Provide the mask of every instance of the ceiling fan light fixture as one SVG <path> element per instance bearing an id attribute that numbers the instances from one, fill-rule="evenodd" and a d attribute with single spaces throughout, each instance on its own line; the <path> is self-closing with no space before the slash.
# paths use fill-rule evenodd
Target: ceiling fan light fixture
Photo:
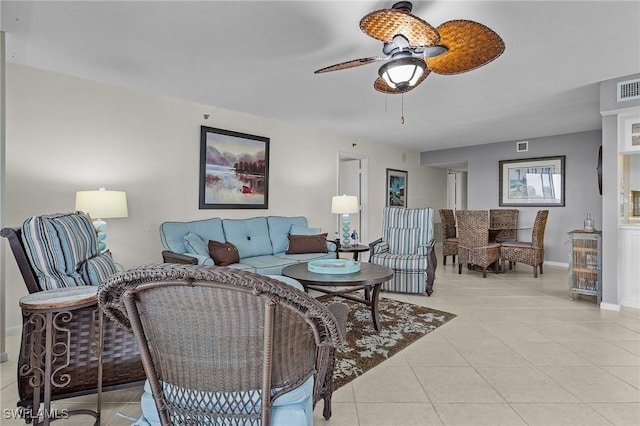
<path id="1" fill-rule="evenodd" d="M 381 66 L 379 70 L 379 76 L 392 88 L 402 90 L 415 85 L 423 74 L 426 66 L 425 62 L 417 58 L 411 57 L 404 57 L 398 59 L 392 60 Z"/>

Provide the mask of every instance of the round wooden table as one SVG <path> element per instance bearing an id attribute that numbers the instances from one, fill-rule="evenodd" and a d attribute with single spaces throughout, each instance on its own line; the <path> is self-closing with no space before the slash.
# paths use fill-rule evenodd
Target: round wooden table
<path id="1" fill-rule="evenodd" d="M 298 280 L 304 287 L 306 291 L 312 289 L 325 294 L 340 297 L 370 306 L 372 315 L 373 324 L 376 331 L 380 331 L 380 323 L 378 309 L 378 302 L 381 285 L 392 278 L 394 272 L 389 268 L 374 264 L 362 262 L 360 271 L 347 274 L 324 274 L 308 271 L 308 263 L 299 263 L 283 268 L 282 275 Z M 364 288 L 364 299 L 349 294 Z M 344 287 L 339 290 L 328 287 Z"/>
<path id="2" fill-rule="evenodd" d="M 359 258 L 359 253 L 369 252 L 370 248 L 368 245 L 353 245 L 345 246 L 341 245 L 337 248 L 338 253 L 352 253 L 353 255 L 353 260 L 358 262 Z"/>

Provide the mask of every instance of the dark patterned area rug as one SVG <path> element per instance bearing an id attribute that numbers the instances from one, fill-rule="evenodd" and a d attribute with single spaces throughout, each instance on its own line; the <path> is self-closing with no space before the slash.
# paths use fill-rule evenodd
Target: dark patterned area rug
<path id="1" fill-rule="evenodd" d="M 369 370 L 456 316 L 455 314 L 385 298 L 379 299 L 379 309 L 381 324 L 381 331 L 377 333 L 373 327 L 370 308 L 362 304 L 339 298 L 324 298 L 320 298 L 325 303 L 339 302 L 347 304 L 350 308 L 347 324 L 347 339 L 342 348 L 338 350 L 336 366 L 334 377 L 334 389 L 337 389 Z"/>

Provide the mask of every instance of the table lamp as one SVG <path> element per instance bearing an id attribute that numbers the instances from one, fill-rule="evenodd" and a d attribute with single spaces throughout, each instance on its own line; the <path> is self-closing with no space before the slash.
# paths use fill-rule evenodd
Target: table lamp
<path id="1" fill-rule="evenodd" d="M 358 200 L 356 196 L 351 196 L 344 195 L 340 196 L 332 196 L 332 205 L 331 212 L 337 214 L 342 214 L 342 222 L 343 240 L 342 244 L 345 246 L 350 246 L 350 214 L 359 212 Z"/>
<path id="2" fill-rule="evenodd" d="M 93 221 L 93 225 L 97 233 L 98 247 L 101 253 L 106 251 L 106 231 L 107 223 L 102 219 L 111 218 L 121 218 L 128 217 L 128 210 L 127 205 L 126 192 L 122 191 L 108 191 L 103 187 L 96 191 L 78 191 L 76 195 L 75 210 L 85 212 Z"/>

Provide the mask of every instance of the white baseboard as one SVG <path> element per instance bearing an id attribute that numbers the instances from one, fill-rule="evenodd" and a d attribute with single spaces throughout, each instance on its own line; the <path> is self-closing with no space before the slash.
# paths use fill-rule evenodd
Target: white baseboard
<path id="1" fill-rule="evenodd" d="M 563 267 L 567 269 L 569 268 L 569 264 L 567 263 L 551 261 L 544 261 L 543 265 L 546 266 L 550 266 Z"/>
<path id="2" fill-rule="evenodd" d="M 618 304 L 614 304 L 601 302 L 600 307 L 600 309 L 605 310 L 616 311 L 620 311 L 621 309 L 620 305 Z"/>
<path id="3" fill-rule="evenodd" d="M 640 309 L 640 301 L 636 299 L 622 299 L 620 304 L 624 307 L 632 308 L 636 309 Z"/>

